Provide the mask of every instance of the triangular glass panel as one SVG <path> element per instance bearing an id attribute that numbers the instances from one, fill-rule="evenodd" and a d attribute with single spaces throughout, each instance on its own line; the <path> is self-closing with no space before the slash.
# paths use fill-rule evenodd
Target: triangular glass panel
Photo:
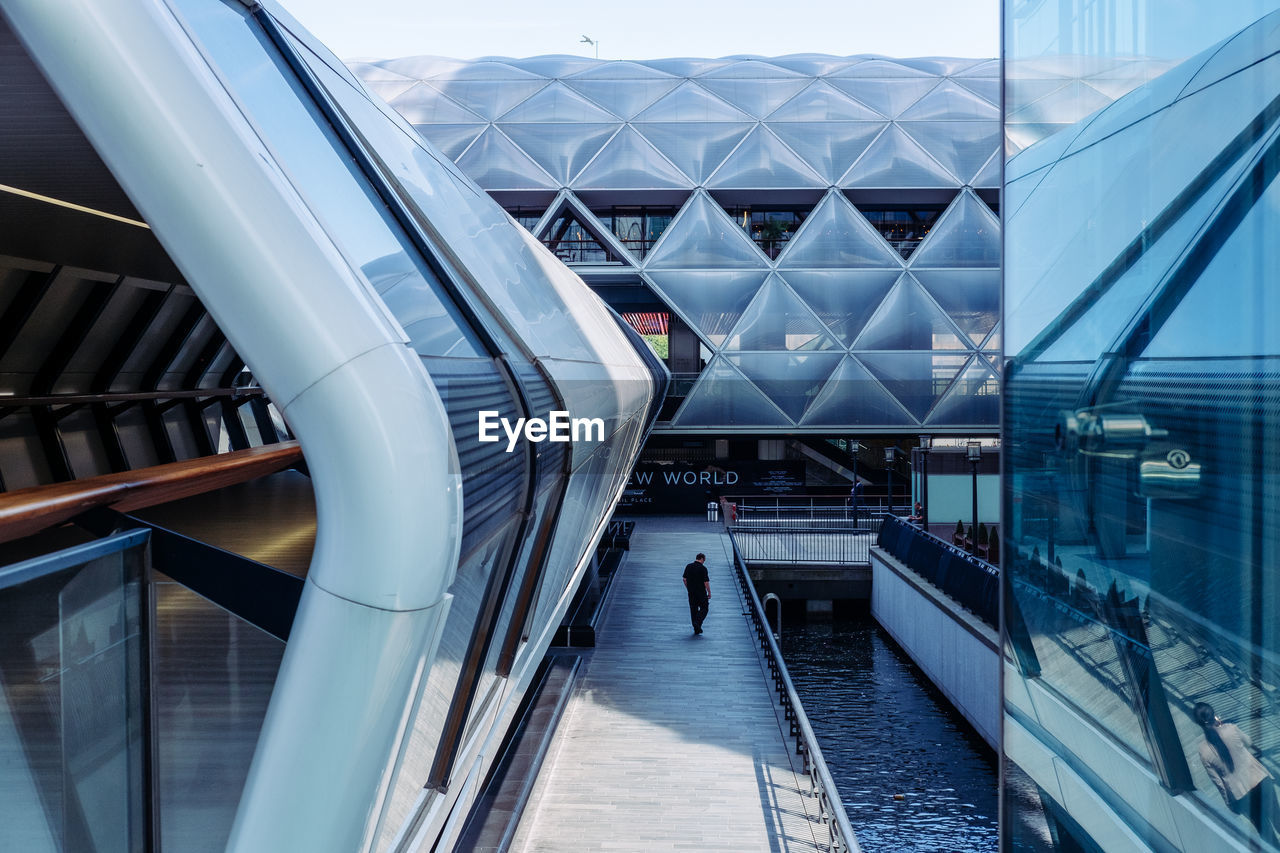
<path id="1" fill-rule="evenodd" d="M 734 60 L 724 59 L 686 58 L 666 58 L 664 59 L 639 61 L 640 64 L 680 77 L 692 77 L 731 64 Z"/>
<path id="2" fill-rule="evenodd" d="M 858 210 L 869 223 L 902 258 L 909 258 L 927 235 L 943 211 L 943 206 L 926 204 L 910 205 L 879 205 L 869 202 L 858 206 Z"/>
<path id="3" fill-rule="evenodd" d="M 414 125 L 414 129 L 432 145 L 451 160 L 456 159 L 479 135 L 488 125 L 482 124 L 439 124 L 430 123 Z"/>
<path id="4" fill-rule="evenodd" d="M 1001 139 L 1001 124 L 997 121 L 941 121 L 915 122 L 901 121 L 897 124 L 924 147 L 926 151 L 965 183 L 969 183 L 1000 145 Z"/>
<path id="5" fill-rule="evenodd" d="M 1061 78 L 1041 79 L 1032 79 L 1012 78 L 1007 81 L 1007 107 L 1011 114 L 1056 91 L 1063 89 L 1070 82 Z"/>
<path id="6" fill-rule="evenodd" d="M 347 64 L 349 69 L 364 83 L 371 81 L 394 81 L 405 80 L 416 81 L 422 78 L 416 74 L 404 74 L 387 67 L 386 61 L 352 61 Z"/>
<path id="7" fill-rule="evenodd" d="M 883 425 L 888 426 L 911 425 L 915 422 L 902 407 L 861 364 L 849 357 L 845 357 L 816 397 L 803 419 L 803 426 L 830 425 L 834 427 Z"/>
<path id="8" fill-rule="evenodd" d="M 931 78 L 936 83 L 937 79 L 936 75 L 886 59 L 867 59 L 836 72 L 831 76 L 840 78 L 851 77 L 877 77 L 881 78 L 912 77 L 924 77 Z"/>
<path id="9" fill-rule="evenodd" d="M 565 264 L 613 264 L 622 262 L 621 256 L 612 250 L 608 242 L 599 235 L 601 230 L 589 224 L 566 203 L 550 220 L 545 228 L 536 237 Z"/>
<path id="10" fill-rule="evenodd" d="M 965 348 L 965 340 L 939 307 L 925 293 L 909 274 L 904 274 L 867 323 L 853 345 L 855 350 L 961 350 Z"/>
<path id="11" fill-rule="evenodd" d="M 752 117 L 727 103 L 693 82 L 686 82 L 669 94 L 660 99 L 635 117 L 636 121 L 650 122 L 655 121 L 696 121 L 700 122 L 717 121 L 729 121 L 734 122 L 751 121 Z"/>
<path id="12" fill-rule="evenodd" d="M 567 76 L 604 64 L 601 60 L 580 56 L 561 54 L 557 55 L 545 55 L 522 58 L 507 59 L 509 65 L 547 77 L 559 78 Z"/>
<path id="13" fill-rule="evenodd" d="M 788 426 L 793 425 L 761 390 L 752 384 L 723 357 L 714 357 L 704 370 L 673 419 L 673 426 Z"/>
<path id="14" fill-rule="evenodd" d="M 779 268 L 830 268 L 885 267 L 897 270 L 902 266 L 900 258 L 840 192 L 832 192 L 827 194 L 809 216 L 796 234 L 789 242 L 779 260 Z"/>
<path id="15" fill-rule="evenodd" d="M 453 68 L 446 68 L 430 75 L 430 79 L 440 78 L 444 81 L 527 81 L 536 80 L 544 85 L 547 81 L 543 76 L 517 68 L 504 62 L 491 59 L 481 59 L 466 62 Z"/>
<path id="16" fill-rule="evenodd" d="M 820 351 L 840 348 L 837 342 L 829 335 L 824 326 L 791 289 L 774 274 L 765 283 L 723 345 L 724 350 L 741 351 Z"/>
<path id="17" fill-rule="evenodd" d="M 703 192 L 696 192 L 668 228 L 646 260 L 646 269 L 699 269 L 733 267 L 741 269 L 767 268 L 768 262 L 743 229 L 733 222 L 719 206 Z"/>
<path id="18" fill-rule="evenodd" d="M 850 346 L 900 276 L 900 270 L 867 270 L 830 269 L 826 270 L 790 270 L 783 273 L 784 280 L 839 339 L 844 346 Z"/>
<path id="19" fill-rule="evenodd" d="M 990 359 L 998 363 L 998 359 L 1001 351 L 1002 343 L 1002 330 L 998 322 L 996 326 L 988 336 L 982 345 L 982 352 Z"/>
<path id="20" fill-rule="evenodd" d="M 413 56 L 371 63 L 404 77 L 421 80 L 459 72 L 471 63 L 467 61 L 433 56 Z"/>
<path id="21" fill-rule="evenodd" d="M 974 345 L 980 344 L 992 330 L 999 320 L 1000 300 L 1000 269 L 935 269 L 919 268 L 913 270 L 916 278 Z"/>
<path id="22" fill-rule="evenodd" d="M 978 77 L 999 78 L 1001 74 L 1000 64 L 1000 60 L 996 59 L 990 59 L 979 63 L 961 71 L 955 72 L 952 76 L 963 78 L 973 78 Z"/>
<path id="23" fill-rule="evenodd" d="M 620 125 L 616 124 L 602 124 L 531 123 L 502 125 L 503 132 L 544 168 L 563 186 L 567 186 L 572 178 L 591 160 Z"/>
<path id="24" fill-rule="evenodd" d="M 442 79 L 430 81 L 428 85 L 440 91 L 484 119 L 492 121 L 548 84 L 542 77 L 531 80 L 500 80 Z"/>
<path id="25" fill-rule="evenodd" d="M 371 92 L 389 103 L 409 90 L 422 84 L 418 81 L 396 77 L 395 79 L 381 80 L 361 79 L 362 85 Z M 478 120 L 479 116 L 475 116 L 472 120 Z"/>
<path id="26" fill-rule="evenodd" d="M 805 88 L 810 82 L 808 78 L 790 79 L 713 79 L 705 76 L 698 81 L 701 85 L 729 103 L 757 118 L 763 118 Z"/>
<path id="27" fill-rule="evenodd" d="M 838 364 L 845 357 L 840 353 L 743 353 L 724 356 L 794 421 L 800 421 L 807 407 L 813 402 Z"/>
<path id="28" fill-rule="evenodd" d="M 874 138 L 887 126 L 885 122 L 848 121 L 803 123 L 797 122 L 770 122 L 765 125 L 795 151 L 830 184 L 834 184 L 866 149 Z"/>
<path id="29" fill-rule="evenodd" d="M 760 289 L 767 275 L 767 271 L 737 270 L 688 270 L 675 272 L 652 272 L 647 275 L 653 287 L 666 302 L 680 313 L 688 323 L 715 347 L 719 347 L 738 322 L 743 312 Z"/>
<path id="30" fill-rule="evenodd" d="M 751 80 L 755 81 L 782 78 L 800 78 L 806 76 L 774 64 L 771 60 L 745 59 L 712 70 L 700 75 L 700 79 L 728 79 Z"/>
<path id="31" fill-rule="evenodd" d="M 843 57 L 838 57 L 825 54 L 805 53 L 770 58 L 771 64 L 811 76 L 820 76 L 833 74 L 851 66 L 856 61 Z"/>
<path id="32" fill-rule="evenodd" d="M 508 138 L 495 128 L 490 127 L 457 159 L 457 166 L 483 189 L 524 189 L 543 188 L 556 189 L 561 185 L 551 177 Z"/>
<path id="33" fill-rule="evenodd" d="M 1018 106 L 1019 101 L 1011 101 L 1011 107 L 1017 107 L 1008 117 L 1020 123 L 1076 123 L 1097 110 L 1110 104 L 1112 100 L 1098 91 L 1078 81 L 1072 82 L 1024 106 Z"/>
<path id="34" fill-rule="evenodd" d="M 953 81 L 965 89 L 978 95 L 993 105 L 999 107 L 1001 92 L 1001 84 L 998 78 L 966 78 Z"/>
<path id="35" fill-rule="evenodd" d="M 687 188 L 692 186 L 690 180 L 631 128 L 624 126 L 571 183 L 577 189 L 671 188 Z"/>
<path id="36" fill-rule="evenodd" d="M 998 267 L 1000 262 L 1000 224 L 989 208 L 967 190 L 960 194 L 935 225 L 924 242 L 911 259 L 911 267 Z"/>
<path id="37" fill-rule="evenodd" d="M 528 122 L 551 122 L 598 123 L 615 121 L 616 117 L 583 96 L 559 82 L 553 82 L 506 113 L 499 119 L 499 123 Z"/>
<path id="38" fill-rule="evenodd" d="M 881 121 L 883 117 L 878 113 L 849 97 L 822 80 L 817 80 L 767 116 L 770 122 L 781 122 Z"/>
<path id="39" fill-rule="evenodd" d="M 989 119 L 993 121 L 999 121 L 999 108 L 951 81 L 944 81 L 899 115 L 900 120 L 914 120 L 925 121 Z"/>
<path id="40" fill-rule="evenodd" d="M 841 187 L 860 188 L 945 187 L 956 187 L 962 183 L 948 172 L 919 145 L 895 125 L 890 125 L 868 148 L 865 154 L 856 162 L 839 182 Z"/>
<path id="41" fill-rule="evenodd" d="M 971 185 L 976 188 L 999 188 L 1001 184 L 1001 167 L 1003 156 L 1001 149 L 997 149 L 988 161 L 973 179 Z"/>
<path id="42" fill-rule="evenodd" d="M 827 78 L 829 83 L 848 95 L 889 118 L 895 118 L 938 84 L 937 78 L 926 76 L 918 79 L 889 79 L 869 78 L 851 79 Z"/>
<path id="43" fill-rule="evenodd" d="M 927 352 L 897 352 L 893 353 L 858 353 L 857 358 L 882 385 L 918 420 L 923 420 L 935 403 L 945 392 L 968 360 L 965 355 L 950 355 Z"/>
<path id="44" fill-rule="evenodd" d="M 586 79 L 576 78 L 564 81 L 566 85 L 627 121 L 663 96 L 671 92 L 682 81 L 663 75 L 655 79 Z"/>
<path id="45" fill-rule="evenodd" d="M 995 426 L 999 424 L 1000 406 L 1000 383 L 998 377 L 981 358 L 975 357 L 928 416 L 927 424 L 940 426 L 967 425 Z"/>
<path id="46" fill-rule="evenodd" d="M 683 122 L 647 123 L 634 125 L 635 129 L 656 147 L 697 184 L 701 185 L 741 140 L 754 125 L 745 123 L 711 122 L 705 123 Z"/>
<path id="47" fill-rule="evenodd" d="M 424 124 L 447 123 L 452 124 L 483 123 L 484 119 L 478 114 L 467 109 L 428 84 L 417 83 L 397 97 L 385 99 L 407 121 L 412 124 Z"/>
<path id="48" fill-rule="evenodd" d="M 749 134 L 708 180 L 707 185 L 714 188 L 781 188 L 826 187 L 828 183 L 764 126 L 759 126 Z"/>
<path id="49" fill-rule="evenodd" d="M 679 81 L 670 74 L 645 65 L 628 61 L 611 61 L 601 63 L 593 67 L 577 73 L 565 81 L 571 85 L 577 81 L 594 80 L 606 80 L 610 81 L 625 80 L 661 79 Z"/>
<path id="50" fill-rule="evenodd" d="M 930 57 L 914 57 L 894 59 L 897 64 L 918 70 L 942 76 L 952 75 L 971 67 L 976 64 L 976 60 L 968 58 Z"/>

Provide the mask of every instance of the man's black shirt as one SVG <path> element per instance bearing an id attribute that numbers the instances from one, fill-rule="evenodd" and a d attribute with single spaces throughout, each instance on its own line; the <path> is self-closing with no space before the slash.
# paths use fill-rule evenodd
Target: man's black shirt
<path id="1" fill-rule="evenodd" d="M 705 601 L 707 597 L 706 584 L 709 580 L 708 572 L 704 564 L 695 561 L 688 564 L 685 568 L 683 576 L 687 585 L 688 596 L 691 601 Z"/>

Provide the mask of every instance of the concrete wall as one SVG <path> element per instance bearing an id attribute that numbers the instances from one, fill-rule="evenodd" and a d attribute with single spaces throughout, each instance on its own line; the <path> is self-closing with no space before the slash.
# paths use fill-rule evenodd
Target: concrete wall
<path id="1" fill-rule="evenodd" d="M 871 549 L 872 582 L 871 611 L 877 620 L 993 749 L 998 748 L 1001 727 L 999 645 L 997 632 L 877 546 Z"/>

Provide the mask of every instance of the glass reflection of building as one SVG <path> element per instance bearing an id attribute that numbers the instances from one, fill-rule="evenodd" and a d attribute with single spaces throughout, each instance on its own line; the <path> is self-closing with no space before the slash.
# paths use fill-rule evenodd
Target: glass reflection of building
<path id="1" fill-rule="evenodd" d="M 1280 459 L 1269 434 L 1280 410 L 1280 300 L 1277 296 L 1280 147 L 1280 15 L 1274 2 L 1006 2 L 1006 139 L 1010 150 L 1005 179 L 1005 521 L 1006 536 L 1005 850 L 1276 850 L 1277 803 L 1271 777 L 1280 776 L 1280 581 L 1277 575 Z"/>

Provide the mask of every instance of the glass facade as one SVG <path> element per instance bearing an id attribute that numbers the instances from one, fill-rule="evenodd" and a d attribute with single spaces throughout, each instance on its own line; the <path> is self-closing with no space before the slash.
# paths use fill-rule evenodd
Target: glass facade
<path id="1" fill-rule="evenodd" d="M 1276 228 L 1280 221 L 1280 14 L 1275 3 L 1050 2 L 1006 4 L 1006 125 L 1004 339 L 1005 519 L 1005 818 L 1004 849 L 1212 851 L 1279 850 L 1280 700 L 1280 459 L 1271 440 L 1280 403 Z"/>

